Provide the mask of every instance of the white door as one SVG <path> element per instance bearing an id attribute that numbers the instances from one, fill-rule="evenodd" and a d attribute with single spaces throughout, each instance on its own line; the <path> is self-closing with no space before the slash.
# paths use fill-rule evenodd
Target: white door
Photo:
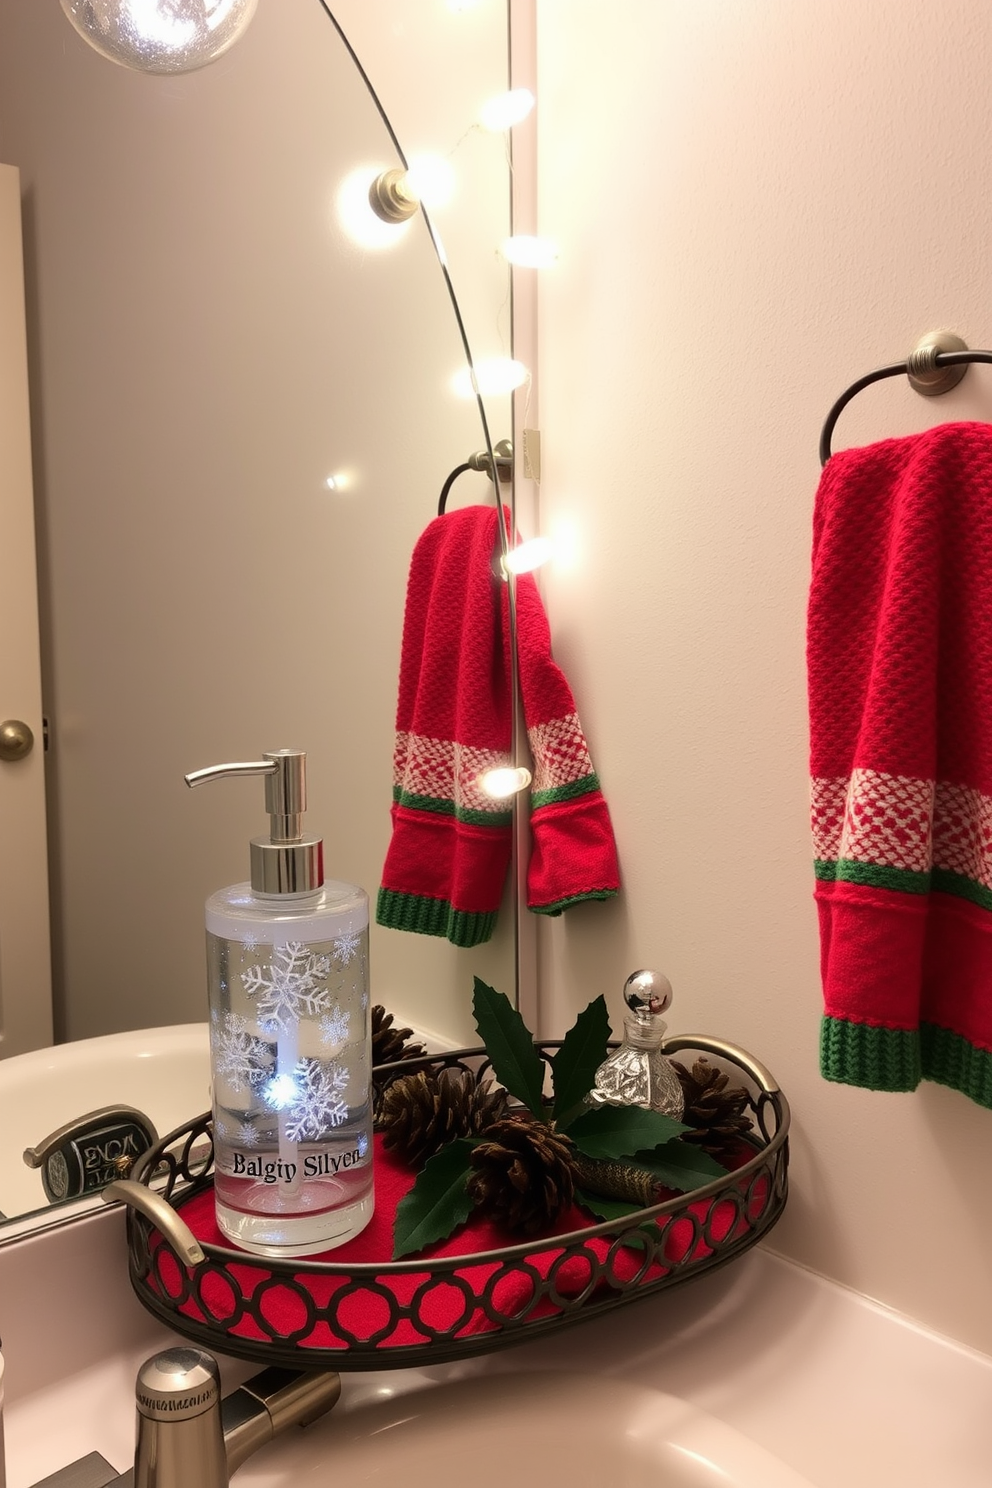
<path id="1" fill-rule="evenodd" d="M 15 167 L 0 164 L 0 1058 L 52 1042 L 52 1014 L 43 742 L 34 519 L 27 375 L 19 174 Z M 26 725 L 35 740 L 29 752 L 16 759 L 18 724 Z"/>

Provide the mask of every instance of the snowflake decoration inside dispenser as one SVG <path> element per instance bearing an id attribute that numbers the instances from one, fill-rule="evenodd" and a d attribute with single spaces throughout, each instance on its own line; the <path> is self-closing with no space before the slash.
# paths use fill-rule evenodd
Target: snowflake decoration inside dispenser
<path id="1" fill-rule="evenodd" d="M 210 1037 L 212 1064 L 215 1080 L 227 1083 L 234 1094 L 260 1086 L 268 1075 L 274 1062 L 274 1051 L 272 1046 L 253 1033 L 246 1018 L 237 1013 L 214 1009 L 211 1015 Z"/>
<path id="2" fill-rule="evenodd" d="M 252 966 L 241 975 L 241 983 L 249 998 L 254 999 L 259 1026 L 267 1030 L 286 1031 L 304 1019 L 312 1019 L 327 1010 L 330 1004 L 330 992 L 326 984 L 332 962 L 328 955 L 317 953 L 309 946 L 295 940 L 273 948 L 271 959 L 265 964 Z"/>

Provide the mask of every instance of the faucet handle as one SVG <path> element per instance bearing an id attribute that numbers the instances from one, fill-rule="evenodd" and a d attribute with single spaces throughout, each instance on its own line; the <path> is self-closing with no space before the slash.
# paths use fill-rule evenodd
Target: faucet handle
<path id="1" fill-rule="evenodd" d="M 334 1407 L 341 1393 L 341 1377 L 333 1371 L 303 1372 L 275 1366 L 264 1370 L 247 1381 L 222 1403 L 222 1417 L 228 1472 L 232 1475 L 253 1452 L 292 1425 L 307 1426 Z"/>

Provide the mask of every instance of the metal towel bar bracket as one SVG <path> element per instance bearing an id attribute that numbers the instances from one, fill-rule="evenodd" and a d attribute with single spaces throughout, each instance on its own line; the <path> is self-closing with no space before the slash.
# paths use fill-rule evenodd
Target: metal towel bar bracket
<path id="1" fill-rule="evenodd" d="M 821 433 L 819 451 L 821 466 L 825 465 L 831 456 L 831 438 L 841 412 L 856 395 L 874 382 L 902 374 L 906 375 L 913 389 L 924 396 L 938 396 L 949 391 L 959 383 L 971 363 L 992 363 L 992 351 L 969 349 L 964 341 L 952 331 L 927 332 L 906 360 L 878 368 L 857 380 L 838 398 L 829 411 Z"/>
<path id="2" fill-rule="evenodd" d="M 483 450 L 475 453 L 452 471 L 445 482 L 440 494 L 438 506 L 438 516 L 445 515 L 447 498 L 454 481 L 462 474 L 470 470 L 484 471 L 492 481 L 491 463 L 487 451 Z M 511 441 L 503 439 L 494 446 L 493 454 L 499 483 L 507 483 L 511 480 L 513 457 L 513 446 Z"/>

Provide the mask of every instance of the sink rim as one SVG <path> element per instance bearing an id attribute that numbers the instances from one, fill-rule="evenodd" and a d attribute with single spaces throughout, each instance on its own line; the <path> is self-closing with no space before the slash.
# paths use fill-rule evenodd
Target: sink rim
<path id="1" fill-rule="evenodd" d="M 810 1480 L 741 1431 L 684 1398 L 656 1388 L 581 1370 L 529 1370 L 518 1372 L 488 1373 L 441 1382 L 426 1381 L 412 1390 L 401 1389 L 387 1399 L 353 1404 L 330 1421 L 318 1462 L 300 1462 L 298 1470 L 308 1473 L 369 1468 L 369 1452 L 410 1462 L 412 1452 L 443 1449 L 448 1427 L 468 1428 L 484 1449 L 487 1429 L 504 1432 L 511 1419 L 515 1435 L 530 1422 L 555 1429 L 566 1411 L 589 1422 L 589 1407 L 596 1407 L 596 1420 L 612 1430 L 618 1451 L 625 1436 L 641 1444 L 641 1450 L 691 1456 L 728 1488 L 815 1488 Z"/>

